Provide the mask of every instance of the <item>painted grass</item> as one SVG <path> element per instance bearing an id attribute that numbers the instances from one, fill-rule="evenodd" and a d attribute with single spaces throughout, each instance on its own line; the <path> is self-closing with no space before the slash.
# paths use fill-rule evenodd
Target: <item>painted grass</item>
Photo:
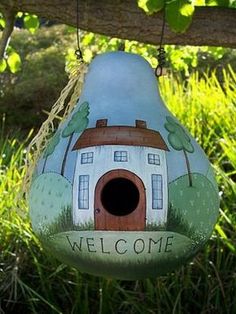
<path id="1" fill-rule="evenodd" d="M 224 82 L 220 86 L 214 75 L 210 78 L 199 80 L 197 74 L 190 77 L 188 82 L 180 82 L 166 79 L 161 82 L 162 92 L 169 107 L 188 128 L 205 150 L 215 168 L 221 197 L 221 214 L 211 239 L 194 260 L 184 267 L 160 278 L 135 281 L 119 281 L 100 278 L 81 273 L 72 268 L 57 261 L 44 250 L 31 230 L 27 212 L 27 207 L 23 198 L 15 198 L 20 189 L 24 171 L 25 148 L 28 141 L 19 142 L 13 137 L 7 138 L 5 132 L 0 135 L 0 245 L 1 249 L 0 260 L 0 308 L 2 313 L 111 313 L 221 313 L 236 313 L 236 274 L 235 270 L 236 262 L 236 161 L 236 130 L 235 126 L 236 116 L 236 75 L 230 69 L 224 76 Z"/>

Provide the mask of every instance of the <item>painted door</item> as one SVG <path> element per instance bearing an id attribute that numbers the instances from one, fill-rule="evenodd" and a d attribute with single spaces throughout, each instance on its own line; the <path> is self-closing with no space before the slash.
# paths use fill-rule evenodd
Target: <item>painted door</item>
<path id="1" fill-rule="evenodd" d="M 123 169 L 109 171 L 98 180 L 95 190 L 94 214 L 95 228 L 97 230 L 136 231 L 141 231 L 145 230 L 146 212 L 146 201 L 145 188 L 143 182 L 138 176 L 131 172 Z"/>

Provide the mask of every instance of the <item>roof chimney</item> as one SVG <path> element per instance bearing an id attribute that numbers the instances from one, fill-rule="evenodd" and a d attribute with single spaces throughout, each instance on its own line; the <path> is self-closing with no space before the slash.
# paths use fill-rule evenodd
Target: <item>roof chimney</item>
<path id="1" fill-rule="evenodd" d="M 141 128 L 146 129 L 147 128 L 147 124 L 146 121 L 142 120 L 135 120 L 136 126 L 137 128 Z"/>
<path id="2" fill-rule="evenodd" d="M 107 125 L 107 121 L 109 120 L 105 119 L 100 119 L 96 121 L 96 127 L 98 128 L 102 127 L 106 127 Z"/>

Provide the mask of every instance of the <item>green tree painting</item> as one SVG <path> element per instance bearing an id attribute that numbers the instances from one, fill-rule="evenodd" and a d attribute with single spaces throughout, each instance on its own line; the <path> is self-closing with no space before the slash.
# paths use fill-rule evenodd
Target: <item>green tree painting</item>
<path id="1" fill-rule="evenodd" d="M 166 122 L 164 126 L 169 131 L 168 140 L 170 144 L 175 150 L 179 151 L 183 150 L 184 155 L 186 163 L 189 181 L 189 186 L 192 186 L 192 178 L 190 170 L 190 165 L 187 153 L 192 153 L 194 152 L 194 148 L 192 144 L 191 145 L 191 140 L 189 136 L 186 133 L 182 126 L 177 123 L 176 122 L 172 117 L 168 116 L 166 117 L 167 123 Z"/>
<path id="2" fill-rule="evenodd" d="M 78 111 L 72 115 L 71 119 L 65 129 L 63 130 L 62 135 L 63 138 L 69 137 L 68 143 L 65 152 L 62 163 L 61 171 L 61 175 L 64 175 L 65 168 L 67 157 L 72 139 L 74 133 L 79 133 L 81 132 L 87 127 L 88 123 L 89 106 L 88 102 L 83 102 L 80 107 Z"/>
<path id="3" fill-rule="evenodd" d="M 55 148 L 58 144 L 60 140 L 60 131 L 57 131 L 51 138 L 44 152 L 43 157 L 45 158 L 43 166 L 42 173 L 44 173 L 45 169 L 45 168 L 47 161 L 48 156 L 52 154 L 54 152 Z"/>

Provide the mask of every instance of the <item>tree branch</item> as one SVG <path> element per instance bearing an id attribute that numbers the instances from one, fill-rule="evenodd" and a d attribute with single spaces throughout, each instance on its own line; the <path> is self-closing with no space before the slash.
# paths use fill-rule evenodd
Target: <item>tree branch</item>
<path id="1" fill-rule="evenodd" d="M 158 45 L 160 41 L 160 37 L 163 15 L 161 12 L 150 16 L 146 15 L 137 5 L 137 0 L 79 0 L 79 24 L 81 29 L 124 39 L 135 40 L 146 43 Z M 236 48 L 236 10 L 216 7 L 197 7 L 194 16 L 192 24 L 188 30 L 183 34 L 177 34 L 171 31 L 167 25 L 164 36 L 164 44 L 194 45 L 200 45 L 219 46 Z M 76 0 L 0 0 L 0 10 L 3 9 L 33 13 L 39 16 L 66 24 L 76 26 Z"/>
<path id="2" fill-rule="evenodd" d="M 14 25 L 16 12 L 8 10 L 4 10 L 3 8 L 2 13 L 6 23 L 5 27 L 2 33 L 2 36 L 0 42 L 0 60 L 4 58 L 4 54 L 7 47 L 9 43 L 10 39 L 10 37 L 14 28 Z"/>

